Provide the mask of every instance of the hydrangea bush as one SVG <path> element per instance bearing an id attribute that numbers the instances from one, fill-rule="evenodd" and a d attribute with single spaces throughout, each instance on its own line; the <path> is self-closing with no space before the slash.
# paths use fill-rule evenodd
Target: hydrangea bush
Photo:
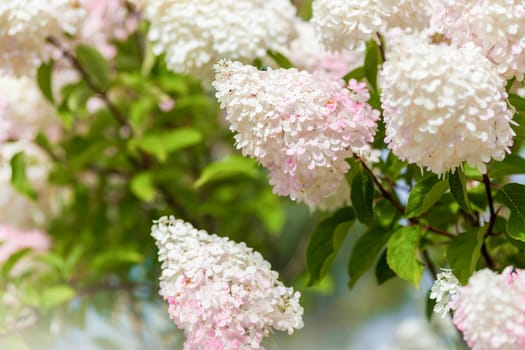
<path id="1" fill-rule="evenodd" d="M 8 340 L 17 335 L 30 348 L 53 347 L 51 332 L 57 334 L 61 320 L 77 320 L 88 305 L 97 305 L 110 292 L 126 293 L 134 306 L 146 300 L 164 302 L 166 315 L 184 334 L 184 350 L 264 349 L 274 331 L 293 332 L 303 327 L 303 305 L 312 286 L 324 281 L 337 254 L 347 258 L 350 290 L 368 270 L 374 270 L 379 284 L 398 277 L 419 288 L 425 272 L 436 280 L 427 295 L 428 310 L 451 319 L 463 341 L 472 349 L 523 349 L 525 345 L 525 161 L 523 146 L 525 134 L 525 5 L 519 0 L 436 1 L 320 0 L 293 3 L 286 0 L 49 0 L 3 0 L 0 4 L 0 311 L 0 348 L 8 347 Z M 358 236 L 350 251 L 339 251 L 350 232 Z M 407 329 L 399 337 L 413 337 Z"/>

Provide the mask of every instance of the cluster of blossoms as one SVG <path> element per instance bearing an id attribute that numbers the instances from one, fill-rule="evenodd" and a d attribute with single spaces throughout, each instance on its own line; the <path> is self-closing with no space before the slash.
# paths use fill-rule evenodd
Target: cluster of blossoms
<path id="1" fill-rule="evenodd" d="M 515 76 L 518 80 L 522 80 L 525 72 L 525 25 L 525 3 L 520 0 L 467 0 L 463 1 L 451 0 L 440 0 L 432 2 L 433 11 L 432 24 L 436 29 L 442 32 L 456 45 L 463 46 L 472 42 L 481 48 L 483 54 L 487 56 L 489 60 L 495 64 L 500 74 L 509 79 Z"/>
<path id="2" fill-rule="evenodd" d="M 341 79 L 349 72 L 363 64 L 364 54 L 364 50 L 343 50 L 339 52 L 333 52 L 327 51 L 319 40 L 316 35 L 315 29 L 311 22 L 306 22 L 297 18 L 296 27 L 297 37 L 286 46 L 277 49 L 278 51 L 285 55 L 293 64 L 297 69 L 312 72 L 321 72 L 335 79 Z"/>
<path id="3" fill-rule="evenodd" d="M 432 43 L 425 34 L 411 34 L 400 31 L 391 34 L 387 59 L 380 74 L 382 93 L 381 98 L 386 129 L 386 142 L 398 158 L 427 168 L 438 175 L 462 166 L 464 161 L 484 172 L 486 163 L 492 159 L 502 160 L 513 143 L 514 132 L 511 127 L 513 113 L 508 107 L 506 100 L 505 82 L 490 63 L 476 47 L 469 46 L 458 48 L 442 43 Z"/>
<path id="4" fill-rule="evenodd" d="M 500 274 L 485 268 L 471 275 L 467 285 L 461 287 L 448 270 L 440 274 L 432 289 L 433 296 L 440 300 L 436 306 L 435 312 L 443 312 L 447 307 L 454 311 L 453 321 L 457 328 L 462 331 L 465 339 L 473 350 L 517 350 L 525 348 L 525 270 L 514 269 L 513 267 L 508 267 Z M 448 305 L 444 307 L 443 300 L 449 300 Z"/>
<path id="5" fill-rule="evenodd" d="M 62 37 L 64 33 L 73 34 L 77 32 L 86 13 L 81 0 L 1 0 L 0 5 L 0 73 L 11 74 L 16 76 L 33 75 L 37 67 L 57 53 L 45 42 L 50 37 Z"/>
<path id="6" fill-rule="evenodd" d="M 313 14 L 312 21 L 323 43 L 328 47 L 335 50 L 350 49 L 360 45 L 364 41 L 375 37 L 376 33 L 381 33 L 391 28 L 397 28 L 421 30 L 429 25 L 428 1 L 422 0 L 387 0 L 371 0 L 367 1 L 357 0 L 316 0 L 313 4 Z"/>
<path id="7" fill-rule="evenodd" d="M 209 234 L 203 230 L 197 230 L 190 224 L 172 217 L 162 217 L 152 225 L 151 235 L 155 238 L 159 251 L 159 259 L 162 263 L 162 274 L 160 278 L 160 293 L 169 304 L 169 314 L 178 327 L 184 330 L 186 337 L 184 350 L 215 349 L 263 349 L 260 342 L 274 329 L 291 333 L 295 330 L 303 327 L 302 315 L 303 310 L 299 303 L 300 293 L 284 286 L 278 279 L 278 273 L 271 270 L 270 264 L 258 253 L 249 248 L 243 243 L 236 243 L 224 237 Z"/>
<path id="8" fill-rule="evenodd" d="M 345 159 L 351 157 L 355 149 L 363 147 L 372 141 L 376 130 L 379 113 L 366 103 L 370 96 L 364 84 L 351 81 L 347 87 L 342 80 L 331 80 L 320 74 L 312 74 L 294 69 L 272 69 L 262 70 L 237 62 L 221 61 L 216 67 L 217 75 L 213 85 L 217 91 L 216 96 L 227 113 L 230 129 L 235 132 L 236 146 L 242 150 L 243 155 L 257 158 L 262 165 L 270 170 L 270 182 L 274 187 L 274 192 L 308 204 L 312 208 L 323 208 L 327 202 L 335 206 L 343 204 L 349 192 L 345 177 L 349 167 Z"/>
<path id="9" fill-rule="evenodd" d="M 168 0 L 151 0 L 142 2 L 145 16 L 151 23 L 149 37 L 154 43 L 153 49 L 156 54 L 165 53 L 167 67 L 176 72 L 184 72 L 207 81 L 213 74 L 213 65 L 221 58 L 225 58 L 249 62 L 265 56 L 268 49 L 274 49 L 284 45 L 295 36 L 295 7 L 287 0 L 198 0 L 190 1 Z"/>

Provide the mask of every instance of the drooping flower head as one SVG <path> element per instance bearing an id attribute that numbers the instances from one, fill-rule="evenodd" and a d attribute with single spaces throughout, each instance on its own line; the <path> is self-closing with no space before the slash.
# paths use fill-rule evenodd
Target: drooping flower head
<path id="1" fill-rule="evenodd" d="M 160 294 L 169 303 L 169 313 L 171 318 L 179 328 L 183 329 L 186 336 L 184 350 L 221 349 L 227 350 L 242 349 L 264 349 L 260 343 L 273 329 L 292 333 L 303 326 L 302 316 L 303 310 L 299 303 L 300 293 L 286 287 L 278 279 L 278 273 L 271 270 L 270 264 L 258 253 L 249 248 L 243 243 L 236 243 L 228 239 L 196 229 L 190 224 L 172 217 L 162 217 L 153 224 L 151 234 L 156 240 L 159 251 L 159 259 L 162 263 L 162 274 L 160 278 Z"/>
<path id="2" fill-rule="evenodd" d="M 461 166 L 464 161 L 483 172 L 490 159 L 502 160 L 513 143 L 514 133 L 510 125 L 513 113 L 508 107 L 506 101 L 505 81 L 501 78 L 493 65 L 473 46 L 458 48 L 444 44 L 433 44 L 424 34 L 410 34 L 400 32 L 391 35 L 389 50 L 380 76 L 386 133 L 385 141 L 396 156 L 411 163 L 424 167 L 437 174 L 442 174 Z"/>
<path id="3" fill-rule="evenodd" d="M 451 304 L 455 311 L 453 321 L 458 329 L 463 332 L 464 338 L 473 350 L 519 350 L 525 348 L 525 270 L 515 270 L 510 266 L 500 274 L 487 269 L 480 270 L 471 276 L 467 285 L 459 289 Z"/>
<path id="4" fill-rule="evenodd" d="M 340 198 L 334 205 L 342 205 L 348 191 L 344 174 L 350 169 L 345 158 L 352 157 L 354 148 L 360 148 L 371 142 L 376 130 L 379 112 L 374 110 L 365 102 L 370 97 L 365 85 L 352 81 L 350 86 L 346 86 L 342 80 L 332 80 L 321 74 L 312 74 L 294 69 L 275 69 L 259 70 L 254 67 L 235 62 L 221 61 L 216 67 L 217 75 L 213 85 L 217 91 L 216 96 L 227 113 L 226 117 L 235 136 L 236 146 L 242 150 L 243 155 L 256 158 L 262 165 L 270 170 L 270 181 L 276 193 L 305 203 L 314 208 L 322 208 L 326 199 Z"/>
<path id="5" fill-rule="evenodd" d="M 46 43 L 47 37 L 61 37 L 65 33 L 72 34 L 76 32 L 85 13 L 81 0 L 1 0 L 0 5 L 0 73 L 11 74 L 18 76 L 32 76 L 41 62 L 49 59 L 55 53 Z"/>
<path id="6" fill-rule="evenodd" d="M 211 81 L 213 76 L 213 65 L 221 58 L 233 59 L 251 63 L 254 59 L 264 57 L 267 50 L 286 44 L 295 34 L 295 7 L 287 0 L 195 0 L 191 1 L 169 0 L 152 0 L 143 4 L 146 18 L 151 22 L 149 37 L 154 43 L 153 49 L 156 54 L 165 53 L 168 68 L 176 72 L 188 73 L 199 78 Z"/>
<path id="7" fill-rule="evenodd" d="M 405 29 L 413 29 L 420 30 L 426 27 L 429 21 L 428 1 L 424 0 L 347 0 L 315 0 L 313 4 L 313 14 L 312 21 L 322 42 L 329 48 L 334 50 L 351 49 L 376 36 L 376 33 L 382 33 L 388 29 L 397 27 Z"/>
<path id="8" fill-rule="evenodd" d="M 521 0 L 466 0 L 462 1 L 452 0 L 439 0 L 432 2 L 433 9 L 432 24 L 446 35 L 455 44 L 461 46 L 473 42 L 480 47 L 483 54 L 496 65 L 500 74 L 509 79 L 515 76 L 518 80 L 522 80 L 525 72 L 525 3 Z"/>

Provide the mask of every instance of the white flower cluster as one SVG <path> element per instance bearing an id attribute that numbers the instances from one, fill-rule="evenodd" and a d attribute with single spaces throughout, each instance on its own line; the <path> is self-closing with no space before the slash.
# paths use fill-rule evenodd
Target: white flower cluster
<path id="1" fill-rule="evenodd" d="M 363 42 L 374 37 L 376 33 L 381 33 L 390 28 L 423 29 L 429 24 L 428 0 L 366 0 L 316 0 L 313 4 L 313 14 L 312 21 L 323 43 L 333 50 L 351 49 Z"/>
<path id="2" fill-rule="evenodd" d="M 258 253 L 249 248 L 243 243 L 236 243 L 228 239 L 196 229 L 190 224 L 172 217 L 162 217 L 152 225 L 151 235 L 155 238 L 159 251 L 159 261 L 162 261 L 162 274 L 160 278 L 160 293 L 169 304 L 169 314 L 178 327 L 184 330 L 186 337 L 184 350 L 215 349 L 233 350 L 238 349 L 264 349 L 259 343 L 274 329 L 291 333 L 295 330 L 303 327 L 302 315 L 303 309 L 299 303 L 300 293 L 284 286 L 278 279 L 278 273 L 271 270 L 270 264 Z"/>
<path id="3" fill-rule="evenodd" d="M 497 65 L 499 73 L 509 80 L 514 76 L 519 80 L 523 79 L 525 71 L 525 3 L 521 0 L 466 0 L 462 1 L 452 0 L 439 0 L 433 2 L 432 20 L 433 26 L 444 33 L 455 44 L 462 46 L 472 41 L 481 48 L 483 53 L 488 57 L 490 61 Z"/>
<path id="4" fill-rule="evenodd" d="M 23 77 L 18 79 L 8 76 L 0 76 L 0 142 L 4 142 L 9 139 L 14 140 L 32 140 L 39 132 L 43 132 L 52 137 L 57 135 L 61 128 L 61 122 L 53 108 L 45 99 L 33 80 Z"/>
<path id="5" fill-rule="evenodd" d="M 251 62 L 255 59 L 264 57 L 267 50 L 284 45 L 295 36 L 295 7 L 287 0 L 195 0 L 191 1 L 169 0 L 152 0 L 144 4 L 145 17 L 151 22 L 149 37 L 154 43 L 153 49 L 156 54 L 165 53 L 168 68 L 176 72 L 187 73 L 205 80 L 213 80 L 213 65 L 221 58 L 225 58 Z"/>
<path id="6" fill-rule="evenodd" d="M 400 33 L 392 36 L 386 61 L 380 74 L 382 93 L 381 99 L 384 110 L 384 119 L 386 126 L 386 142 L 397 157 L 427 168 L 434 173 L 441 174 L 461 166 L 464 161 L 484 172 L 487 164 L 491 159 L 501 160 L 509 150 L 515 134 L 510 125 L 513 113 L 507 106 L 506 98 L 505 83 L 491 63 L 473 46 L 457 48 L 443 44 L 432 44 L 424 35 Z"/>
<path id="7" fill-rule="evenodd" d="M 434 312 L 442 317 L 445 317 L 449 311 L 451 307 L 450 305 L 451 299 L 457 292 L 457 291 L 460 286 L 459 282 L 450 269 L 443 269 L 439 274 L 438 272 L 437 278 L 431 288 L 431 291 L 429 297 L 430 299 L 434 299 L 436 303 L 433 309 Z"/>
<path id="8" fill-rule="evenodd" d="M 520 350 L 525 348 L 525 270 L 514 270 L 510 267 L 499 274 L 487 269 L 476 272 L 469 280 L 467 285 L 460 288 L 452 302 L 452 306 L 455 310 L 453 320 L 458 329 L 462 331 L 465 339 L 473 350 Z"/>
<path id="9" fill-rule="evenodd" d="M 30 76 L 34 74 L 37 67 L 44 61 L 50 58 L 55 53 L 46 43 L 46 39 L 51 36 L 60 37 L 64 33 L 75 34 L 85 13 L 81 0 L 1 0 L 0 5 L 0 73 L 18 76 L 26 75 Z"/>
<path id="10" fill-rule="evenodd" d="M 270 181 L 276 193 L 307 204 L 312 208 L 324 209 L 328 201 L 334 208 L 347 202 L 349 192 L 345 177 L 349 167 L 345 159 L 353 156 L 353 148 L 360 148 L 371 142 L 376 130 L 379 113 L 366 103 L 370 95 L 364 85 L 352 80 L 347 88 L 342 80 L 329 80 L 322 74 L 312 74 L 294 69 L 258 70 L 254 66 L 243 65 L 239 62 L 220 61 L 216 66 L 217 74 L 213 85 L 217 91 L 216 95 L 222 107 L 227 110 L 226 118 L 230 124 L 230 129 L 235 132 L 236 145 L 245 156 L 255 157 L 262 165 L 270 170 Z"/>
<path id="11" fill-rule="evenodd" d="M 312 23 L 297 19 L 296 24 L 297 37 L 289 43 L 289 45 L 278 48 L 278 51 L 285 55 L 297 69 L 312 72 L 322 72 L 335 79 L 343 78 L 349 72 L 363 64 L 364 56 L 364 50 L 343 50 L 339 52 L 330 52 L 326 50 L 317 37 Z"/>

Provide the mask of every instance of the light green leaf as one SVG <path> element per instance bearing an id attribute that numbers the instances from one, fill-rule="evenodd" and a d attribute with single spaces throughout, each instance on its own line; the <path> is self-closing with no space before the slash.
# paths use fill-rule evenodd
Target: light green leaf
<path id="1" fill-rule="evenodd" d="M 350 225 L 355 219 L 353 208 L 347 207 L 338 210 L 330 217 L 320 222 L 310 238 L 307 249 L 306 258 L 306 263 L 310 278 L 308 285 L 310 286 L 319 283 L 325 275 L 349 230 Z M 340 225 L 344 223 L 351 223 L 348 225 Z"/>
<path id="2" fill-rule="evenodd" d="M 26 172 L 26 165 L 24 153 L 23 151 L 17 153 L 12 157 L 10 162 L 12 174 L 11 175 L 11 183 L 14 188 L 20 193 L 25 195 L 31 199 L 36 200 L 38 196 L 32 185 L 27 177 Z"/>
<path id="3" fill-rule="evenodd" d="M 485 228 L 478 228 L 473 230 L 460 234 L 452 240 L 447 250 L 447 259 L 454 274 L 462 284 L 466 284 L 474 271 L 477 263 L 479 259 L 484 236 Z"/>
<path id="4" fill-rule="evenodd" d="M 0 272 L 0 276 L 7 278 L 12 270 L 16 265 L 17 263 L 31 252 L 33 250 L 29 248 L 25 248 L 15 252 L 9 256 L 7 260 L 2 262 Z M 0 240 L 0 247 L 2 242 Z"/>
<path id="5" fill-rule="evenodd" d="M 427 175 L 418 182 L 410 192 L 406 208 L 405 214 L 407 218 L 417 217 L 424 213 L 428 210 L 438 201 L 448 188 L 448 182 L 441 180 L 435 175 Z"/>
<path id="6" fill-rule="evenodd" d="M 354 173 L 351 186 L 351 201 L 358 219 L 364 224 L 368 224 L 374 220 L 374 211 L 373 207 L 374 191 L 374 185 L 369 175 L 363 171 L 361 165 L 359 165 L 353 169 Z"/>
<path id="7" fill-rule="evenodd" d="M 109 88 L 110 82 L 110 77 L 111 73 L 109 64 L 102 54 L 96 49 L 84 44 L 79 44 L 75 49 L 76 58 L 82 68 L 99 91 L 105 91 Z"/>
<path id="8" fill-rule="evenodd" d="M 492 162 L 490 166 L 489 172 L 492 177 L 497 177 L 518 174 L 525 174 L 525 159 L 517 155 L 509 154 L 502 161 L 496 162 Z"/>
<path id="9" fill-rule="evenodd" d="M 169 154 L 185 148 L 199 144 L 202 140 L 202 135 L 200 131 L 194 128 L 188 128 L 182 128 L 170 131 L 161 131 L 147 134 L 139 140 L 136 140 L 137 145 L 144 151 L 153 155 L 161 162 L 165 162 L 167 159 Z"/>
<path id="10" fill-rule="evenodd" d="M 392 233 L 393 232 L 381 227 L 375 227 L 361 236 L 354 246 L 349 260 L 348 271 L 350 279 L 349 282 L 349 288 L 353 287 L 362 275 L 375 263 L 378 255 L 384 247 Z"/>
<path id="11" fill-rule="evenodd" d="M 130 186 L 132 193 L 136 195 L 140 199 L 146 202 L 151 202 L 155 197 L 156 191 L 153 176 L 153 174 L 149 172 L 143 172 L 134 176 L 130 182 Z"/>
<path id="12" fill-rule="evenodd" d="M 415 288 L 419 288 L 419 284 L 423 273 L 423 266 L 418 258 L 419 246 L 421 235 L 421 228 L 418 226 L 408 226 L 406 227 L 401 227 L 394 232 L 388 241 L 387 246 L 387 262 L 391 269 L 400 277 L 410 282 Z"/>
<path id="13" fill-rule="evenodd" d="M 495 196 L 495 200 L 499 201 L 507 206 L 511 212 L 510 216 L 507 222 L 507 232 L 509 236 L 517 240 L 525 241 L 525 185 L 515 183 L 511 183 L 502 187 Z"/>
<path id="14" fill-rule="evenodd" d="M 41 64 L 37 71 L 37 84 L 39 88 L 43 95 L 49 102 L 54 103 L 53 91 L 52 86 L 52 75 L 54 63 L 53 59 L 52 61 L 46 62 Z"/>
<path id="15" fill-rule="evenodd" d="M 241 175 L 247 176 L 253 178 L 257 178 L 258 174 L 258 166 L 255 160 L 235 155 L 230 155 L 222 160 L 210 164 L 205 168 L 203 170 L 199 178 L 195 182 L 193 187 L 197 188 L 201 187 L 209 183 Z"/>
<path id="16" fill-rule="evenodd" d="M 45 310 L 48 310 L 52 308 L 68 301 L 75 297 L 75 290 L 67 285 L 57 285 L 59 286 L 54 286 L 50 288 L 44 288 L 41 295 L 42 308 Z"/>
<path id="17" fill-rule="evenodd" d="M 293 65 L 288 58 L 281 53 L 277 51 L 271 50 L 267 50 L 267 52 L 268 56 L 272 58 L 281 68 L 288 69 L 293 67 Z"/>
<path id="18" fill-rule="evenodd" d="M 464 173 L 461 169 L 457 169 L 454 173 L 449 175 L 449 183 L 451 194 L 462 209 L 469 213 L 472 211 L 468 197 L 466 186 L 466 181 Z"/>
<path id="19" fill-rule="evenodd" d="M 100 254 L 96 256 L 93 260 L 91 264 L 91 270 L 99 271 L 103 271 L 105 269 L 119 265 L 127 264 L 142 263 L 144 258 L 143 255 L 135 250 L 127 249 L 123 249 L 107 251 Z"/>

